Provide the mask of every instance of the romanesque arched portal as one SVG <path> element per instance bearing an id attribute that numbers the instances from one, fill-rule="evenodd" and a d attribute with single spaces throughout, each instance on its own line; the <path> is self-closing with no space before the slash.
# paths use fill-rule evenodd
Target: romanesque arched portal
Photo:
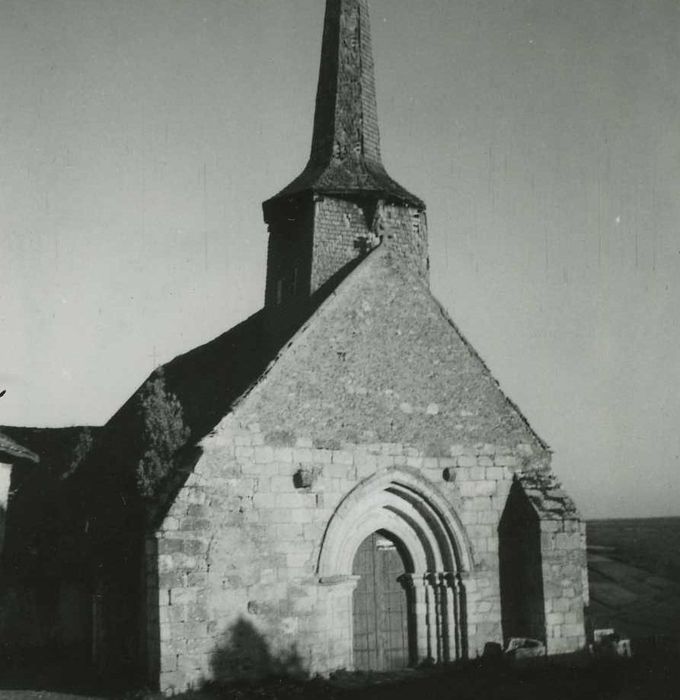
<path id="1" fill-rule="evenodd" d="M 367 666 L 366 658 L 375 659 L 376 670 L 382 670 L 379 658 L 385 658 L 386 651 L 404 660 L 404 666 L 429 659 L 436 662 L 450 661 L 466 656 L 465 601 L 464 578 L 471 565 L 470 547 L 463 526 L 448 502 L 434 485 L 417 472 L 405 469 L 388 469 L 374 475 L 362 483 L 346 496 L 329 522 L 320 551 L 318 570 L 321 584 L 340 586 L 353 599 L 347 603 L 353 612 L 348 618 L 353 651 L 362 656 L 351 659 L 351 665 Z M 403 624 L 381 610 L 366 613 L 380 616 L 381 620 L 369 622 L 376 626 L 376 634 L 386 639 L 397 634 L 389 625 L 405 624 L 408 649 L 405 654 L 394 650 L 394 642 L 377 643 L 377 652 L 359 646 L 354 634 L 357 613 L 354 591 L 363 576 L 369 576 L 370 566 L 363 571 L 358 570 L 357 557 L 374 556 L 373 566 L 385 566 L 378 553 L 367 554 L 367 546 L 380 547 L 378 539 L 393 543 L 403 566 L 398 583 L 403 589 L 407 620 Z M 370 586 L 382 586 L 385 590 L 373 589 L 374 594 L 392 596 L 398 605 L 397 592 L 391 580 L 370 582 Z M 358 590 L 366 592 L 365 580 Z M 394 577 L 396 569 L 388 575 Z"/>

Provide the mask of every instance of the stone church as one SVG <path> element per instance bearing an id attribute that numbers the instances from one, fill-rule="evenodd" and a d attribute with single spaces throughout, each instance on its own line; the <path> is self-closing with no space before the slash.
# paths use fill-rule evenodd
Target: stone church
<path id="1" fill-rule="evenodd" d="M 104 427 L 89 429 L 77 461 L 54 460 L 54 468 L 31 466 L 34 484 L 15 490 L 15 508 L 22 512 L 53 510 L 53 519 L 19 523 L 42 564 L 24 562 L 28 554 L 8 536 L 3 565 L 16 586 L 31 566 L 71 598 L 56 605 L 52 627 L 58 639 L 60 610 L 69 606 L 81 610 L 83 652 L 99 669 L 133 667 L 167 693 L 213 679 L 251 678 L 274 673 L 328 673 L 338 669 L 386 670 L 473 657 L 516 636 L 541 640 L 549 655 L 575 651 L 585 645 L 584 613 L 587 597 L 584 523 L 550 469 L 550 452 L 430 292 L 426 205 L 391 178 L 382 165 L 367 0 L 327 0 L 311 153 L 303 173 L 262 205 L 269 236 L 264 308 L 223 335 L 159 368 Z M 39 430 L 2 429 L 46 461 L 57 437 Z M 55 482 L 37 501 L 38 484 L 48 471 Z"/>

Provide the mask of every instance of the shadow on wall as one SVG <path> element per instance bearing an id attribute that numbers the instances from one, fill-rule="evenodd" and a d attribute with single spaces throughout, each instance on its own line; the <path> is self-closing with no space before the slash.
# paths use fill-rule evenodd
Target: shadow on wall
<path id="1" fill-rule="evenodd" d="M 499 558 L 503 638 L 505 645 L 512 637 L 527 637 L 546 642 L 545 622 L 545 609 L 540 532 L 540 522 L 523 489 L 518 481 L 514 481 L 499 525 Z"/>
<path id="2" fill-rule="evenodd" d="M 285 677 L 301 679 L 307 675 L 294 645 L 288 652 L 281 654 L 273 654 L 268 643 L 260 632 L 248 621 L 241 617 L 224 633 L 223 641 L 213 651 L 210 663 L 214 683 L 219 684 L 231 683 L 237 681 L 251 681 Z"/>

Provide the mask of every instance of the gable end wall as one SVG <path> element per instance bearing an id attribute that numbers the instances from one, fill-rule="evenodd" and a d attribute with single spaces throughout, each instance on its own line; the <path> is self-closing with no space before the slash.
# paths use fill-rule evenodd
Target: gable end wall
<path id="1" fill-rule="evenodd" d="M 295 671 L 324 673 L 352 666 L 352 579 L 344 576 L 320 580 L 317 566 L 325 532 L 345 497 L 378 472 L 406 470 L 417 473 L 447 502 L 464 529 L 472 559 L 468 569 L 453 571 L 461 590 L 457 640 L 447 648 L 433 623 L 418 629 L 418 657 L 440 660 L 481 654 L 487 642 L 503 643 L 499 570 L 499 524 L 515 473 L 549 470 L 550 454 L 502 393 L 484 365 L 445 318 L 411 266 L 394 266 L 395 255 L 377 250 L 351 274 L 290 343 L 258 384 L 201 444 L 203 453 L 148 548 L 149 647 L 163 691 L 179 690 L 207 679 L 225 680 Z M 558 517 L 553 526 L 540 514 L 548 650 L 575 650 L 583 644 L 582 606 L 584 593 L 577 562 L 584 552 L 579 530 Z M 429 598 L 416 601 L 416 617 L 430 619 Z M 348 537 L 356 523 L 347 522 Z M 422 593 L 423 572 L 416 588 Z"/>
<path id="2" fill-rule="evenodd" d="M 320 583 L 316 569 L 324 532 L 334 512 L 349 492 L 376 472 L 393 469 L 416 470 L 448 499 L 464 525 L 472 548 L 473 568 L 462 575 L 467 610 L 465 618 L 466 655 L 480 655 L 488 641 L 502 643 L 498 551 L 498 525 L 515 469 L 542 457 L 530 446 L 450 445 L 446 455 L 429 456 L 422 446 L 396 443 L 345 444 L 333 449 L 316 447 L 313 435 L 281 435 L 263 430 L 256 412 L 226 421 L 216 435 L 204 441 L 204 453 L 148 549 L 158 552 L 157 571 L 148 571 L 149 605 L 159 611 L 148 632 L 159 650 L 160 689 L 179 691 L 211 678 L 226 679 L 281 669 L 324 673 L 352 666 L 351 591 L 341 590 L 348 583 L 340 581 L 336 586 Z M 246 630 L 268 651 L 258 662 L 249 657 L 247 649 L 239 648 L 238 630 Z M 560 631 L 563 646 L 579 644 L 565 624 Z M 300 486 L 300 473 L 309 475 L 309 486 Z M 421 645 L 419 652 L 422 659 L 427 655 Z"/>

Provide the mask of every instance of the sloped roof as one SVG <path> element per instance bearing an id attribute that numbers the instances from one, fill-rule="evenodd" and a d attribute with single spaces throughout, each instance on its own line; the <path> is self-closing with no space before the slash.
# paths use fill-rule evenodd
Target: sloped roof
<path id="1" fill-rule="evenodd" d="M 423 281 L 382 244 L 358 264 L 325 298 L 312 297 L 293 336 L 273 334 L 267 312 L 263 309 L 219 337 L 176 358 L 154 372 L 108 422 L 90 464 L 100 484 L 116 483 L 115 469 L 108 475 L 99 471 L 102 458 L 110 462 L 124 448 L 120 467 L 135 461 L 143 451 L 138 399 L 146 383 L 162 374 L 166 390 L 177 398 L 190 433 L 185 447 L 195 446 L 232 411 L 255 412 L 264 432 L 297 435 L 308 433 L 321 443 L 380 441 L 432 446 L 457 443 L 529 444 L 541 451 L 546 447 L 511 401 L 503 393 L 491 373 L 438 304 Z"/>
<path id="2" fill-rule="evenodd" d="M 144 387 L 155 378 L 162 374 L 166 390 L 177 398 L 182 408 L 184 422 L 190 430 L 189 443 L 195 443 L 212 430 L 240 398 L 261 380 L 269 365 L 276 362 L 298 328 L 309 321 L 329 297 L 337 293 L 336 284 L 342 285 L 356 270 L 357 262 L 349 264 L 310 298 L 301 302 L 297 314 L 297 325 L 282 327 L 267 314 L 276 315 L 278 310 L 267 311 L 263 308 L 219 336 L 176 357 L 152 372 L 120 409 L 113 415 L 104 428 L 107 433 L 119 426 L 128 426 L 135 417 L 138 399 Z"/>
<path id="3" fill-rule="evenodd" d="M 383 198 L 405 202 L 420 209 L 425 209 L 424 203 L 388 175 L 382 162 L 376 96 L 374 66 L 368 4 L 366 0 L 327 0 L 324 24 L 319 74 L 310 158 L 303 172 L 281 191 L 263 204 L 265 219 L 269 221 L 270 213 L 277 203 L 284 202 L 306 193 Z"/>
<path id="4" fill-rule="evenodd" d="M 166 390 L 177 398 L 182 408 L 184 422 L 190 430 L 189 442 L 194 442 L 211 430 L 228 411 L 235 400 L 259 377 L 269 361 L 274 357 L 278 348 L 272 339 L 267 336 L 263 309 L 233 328 L 207 343 L 178 356 L 153 372 L 122 407 L 107 423 L 106 429 L 127 426 L 135 417 L 137 400 L 144 386 L 162 373 Z"/>
<path id="5" fill-rule="evenodd" d="M 61 529 L 81 533 L 83 521 L 97 522 L 93 536 L 104 549 L 136 529 L 142 512 L 126 494 L 135 495 L 136 467 L 148 448 L 144 442 L 145 422 L 140 400 L 147 385 L 162 376 L 165 391 L 179 401 L 188 436 L 177 449 L 174 473 L 144 510 L 145 516 L 158 520 L 201 454 L 201 440 L 215 431 L 230 412 L 247 421 L 251 412 L 268 439 L 281 443 L 309 434 L 317 446 L 342 447 L 343 443 L 387 442 L 418 446 L 428 454 L 450 454 L 451 444 L 531 445 L 531 462 L 543 459 L 545 446 L 515 406 L 504 395 L 492 375 L 431 294 L 425 282 L 383 244 L 350 269 L 345 278 L 309 299 L 294 332 L 277 333 L 268 310 L 261 310 L 214 340 L 179 356 L 153 372 L 97 434 L 92 449 L 82 464 L 63 485 L 78 508 L 67 514 L 71 524 Z"/>
<path id="6" fill-rule="evenodd" d="M 574 502 L 563 488 L 561 483 L 553 472 L 543 470 L 531 470 L 517 473 L 516 478 L 521 485 L 529 501 L 541 519 L 554 520 L 561 520 L 566 518 L 579 519 L 580 515 Z"/>
<path id="7" fill-rule="evenodd" d="M 20 443 L 48 470 L 55 475 L 61 474 L 68 470 L 73 451 L 80 437 L 84 432 L 88 432 L 94 440 L 102 428 L 94 426 L 40 427 L 8 426 L 0 426 L 0 430 L 11 439 Z"/>
<path id="8" fill-rule="evenodd" d="M 11 462 L 17 461 L 38 463 L 40 461 L 38 455 L 14 441 L 12 438 L 0 431 L 0 460 L 7 460 Z"/>
<path id="9" fill-rule="evenodd" d="M 262 204 L 267 220 L 271 209 L 277 202 L 291 199 L 306 193 L 312 193 L 342 196 L 368 196 L 391 199 L 402 201 L 424 210 L 426 206 L 422 200 L 408 191 L 388 175 L 381 163 L 371 163 L 361 159 L 349 158 L 321 166 L 311 160 L 300 175 L 276 195 Z"/>
<path id="10" fill-rule="evenodd" d="M 84 435 L 94 441 L 100 429 L 88 426 L 75 426 L 56 428 L 46 428 L 3 426 L 2 431 L 30 448 L 30 452 L 40 460 L 40 469 L 16 469 L 12 475 L 12 498 L 8 506 L 3 554 L 3 570 L 5 575 L 24 577 L 57 577 L 66 578 L 84 576 L 88 571 L 83 561 L 88 551 L 83 542 L 87 532 L 78 518 L 81 508 L 81 500 L 73 498 L 71 476 L 78 476 L 89 442 L 82 441 Z M 82 500 L 86 501 L 93 494 L 90 488 Z"/>

